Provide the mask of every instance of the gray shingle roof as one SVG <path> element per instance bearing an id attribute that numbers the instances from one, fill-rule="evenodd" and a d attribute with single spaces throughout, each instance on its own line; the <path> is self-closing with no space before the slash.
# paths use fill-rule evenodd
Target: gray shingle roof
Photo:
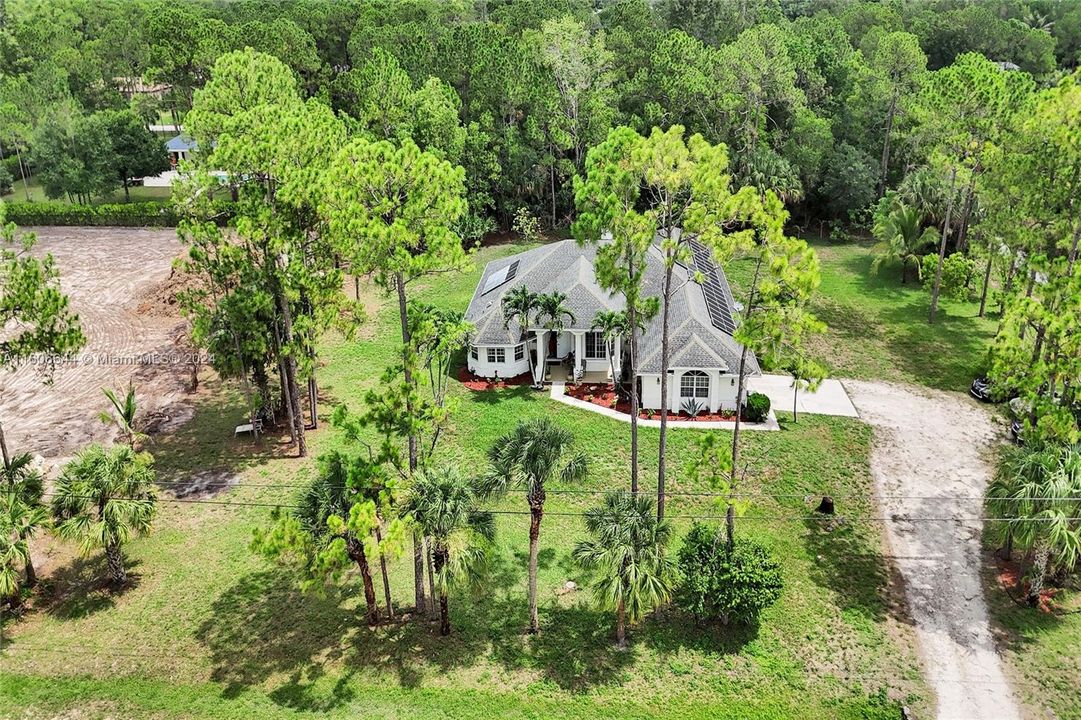
<path id="1" fill-rule="evenodd" d="M 593 268 L 594 246 L 580 246 L 573 240 L 564 240 L 490 262 L 485 268 L 465 316 L 476 328 L 472 342 L 479 345 L 500 345 L 518 343 L 521 329 L 513 322 L 509 328 L 504 327 L 501 300 L 510 289 L 522 285 L 537 293 L 564 292 L 568 298 L 566 304 L 574 315 L 574 322 L 567 322 L 567 329 L 589 330 L 599 310 L 623 310 L 623 298 L 603 290 L 597 283 Z M 678 289 L 672 299 L 669 322 L 670 368 L 726 368 L 733 372 L 737 371 L 742 347 L 731 335 L 715 326 L 708 309 L 703 287 L 693 281 L 692 271 L 678 264 L 674 269 L 674 284 Z M 639 372 L 655 373 L 660 371 L 662 318 L 659 312 L 641 335 Z M 644 295 L 660 296 L 664 277 L 664 263 L 660 250 L 654 246 L 650 253 L 643 282 Z M 520 264 L 514 278 L 483 293 L 487 280 L 516 261 Z M 734 306 L 726 279 L 720 268 L 708 268 L 716 288 L 728 301 L 729 308 Z M 753 374 L 760 372 L 754 353 L 747 353 L 747 371 Z M 729 316 L 728 326 L 735 325 Z"/>

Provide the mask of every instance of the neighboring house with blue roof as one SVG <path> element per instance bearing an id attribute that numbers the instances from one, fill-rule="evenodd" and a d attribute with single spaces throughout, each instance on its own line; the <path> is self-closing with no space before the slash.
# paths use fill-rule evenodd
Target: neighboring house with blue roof
<path id="1" fill-rule="evenodd" d="M 470 371 L 479 376 L 509 378 L 529 371 L 526 353 L 532 354 L 536 381 L 580 377 L 588 381 L 610 381 L 612 372 L 605 341 L 592 325 L 598 310 L 624 310 L 624 298 L 604 291 L 597 282 L 593 267 L 596 247 L 565 240 L 487 263 L 465 316 L 476 327 L 470 339 L 467 363 Z M 692 240 L 693 268 L 676 265 L 673 281 L 675 289 L 670 308 L 669 329 L 669 388 L 670 410 L 678 412 L 684 400 L 695 399 L 712 412 L 735 410 L 741 346 L 733 337 L 737 324 L 735 303 L 723 271 L 710 261 L 708 251 Z M 574 317 L 560 333 L 531 326 L 525 338 L 517 322 L 505 327 L 501 300 L 508 290 L 523 285 L 536 294 L 562 292 L 567 296 L 565 304 Z M 660 312 L 640 335 L 637 379 L 642 408 L 660 409 L 660 364 L 662 327 Z M 656 244 L 649 252 L 643 290 L 645 296 L 661 295 L 665 260 Z M 628 345 L 621 337 L 615 344 L 615 371 L 619 380 L 625 383 Z M 748 353 L 746 372 L 752 375 L 761 373 L 753 353 Z M 704 283 L 694 282 L 695 270 L 702 272 Z"/>
<path id="2" fill-rule="evenodd" d="M 188 159 L 190 153 L 196 150 L 197 146 L 194 140 L 183 134 L 179 134 L 169 139 L 166 143 L 166 149 L 170 157 L 171 164 L 175 168 L 180 161 Z"/>

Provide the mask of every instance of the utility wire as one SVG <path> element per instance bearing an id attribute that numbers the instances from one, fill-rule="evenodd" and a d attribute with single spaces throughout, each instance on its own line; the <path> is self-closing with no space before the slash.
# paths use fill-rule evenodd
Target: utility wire
<path id="1" fill-rule="evenodd" d="M 796 522 L 832 520 L 879 522 L 972 522 L 1013 521 L 1017 518 L 1001 517 L 948 517 L 892 515 L 887 517 L 852 515 L 819 515 L 744 515 L 736 518 L 741 521 L 783 521 Z M 277 502 L 273 503 L 264 502 L 229 501 L 189 498 L 158 498 L 159 502 L 203 505 L 303 509 L 301 505 Z M 726 515 L 688 514 L 666 514 L 667 519 L 726 520 Z M 543 515 L 566 517 L 586 517 L 588 512 L 552 511 L 546 510 Z M 505 510 L 487 510 L 490 514 L 530 516 L 531 511 Z M 64 497 L 86 500 L 98 500 L 98 496 L 81 496 L 65 495 Z M 1057 521 L 1057 518 L 1049 517 L 1027 518 L 1027 521 Z M 44 496 L 61 496 L 54 492 L 44 492 Z"/>
<path id="2" fill-rule="evenodd" d="M 666 491 L 665 496 L 691 497 L 797 499 L 815 498 L 827 496 L 833 499 L 849 499 L 882 500 L 889 499 L 984 502 L 987 498 L 976 496 L 901 495 L 893 494 L 879 495 L 872 493 L 836 493 L 818 490 L 801 493 L 729 493 L 702 491 Z M 214 489 L 253 488 L 287 488 L 306 489 L 311 483 L 231 483 L 227 480 L 214 480 L 203 483 L 180 480 L 157 481 L 158 486 L 191 488 L 191 494 Z M 1054 497 L 1015 497 L 995 498 L 995 502 L 1060 501 L 1081 501 L 1081 496 L 1058 496 Z M 613 491 L 602 489 L 545 489 L 546 495 L 603 495 Z M 529 490 L 522 488 L 507 488 L 499 493 L 528 494 Z M 359 490 L 385 490 L 385 486 L 354 486 L 350 489 Z"/>

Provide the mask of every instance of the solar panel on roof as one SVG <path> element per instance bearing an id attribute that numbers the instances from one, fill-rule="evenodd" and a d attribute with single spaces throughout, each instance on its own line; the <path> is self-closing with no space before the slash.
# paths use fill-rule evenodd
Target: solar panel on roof
<path id="1" fill-rule="evenodd" d="M 481 293 L 482 295 L 487 293 L 515 277 L 519 266 L 519 261 L 516 260 L 508 266 L 495 271 L 487 280 Z"/>
<path id="2" fill-rule="evenodd" d="M 703 274 L 704 278 L 702 285 L 703 293 L 709 315 L 713 326 L 731 335 L 735 332 L 736 327 L 731 308 L 726 294 L 724 293 L 718 271 L 712 261 L 708 249 L 693 240 L 690 244 L 695 268 Z"/>

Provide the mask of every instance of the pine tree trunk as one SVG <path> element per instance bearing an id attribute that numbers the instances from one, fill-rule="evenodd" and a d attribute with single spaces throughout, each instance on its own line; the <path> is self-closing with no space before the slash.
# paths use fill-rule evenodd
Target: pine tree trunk
<path id="1" fill-rule="evenodd" d="M 661 365 L 660 371 L 661 395 L 659 446 L 658 455 L 657 516 L 658 520 L 663 520 L 665 507 L 665 493 L 667 422 L 667 418 L 669 406 L 669 381 L 668 377 L 669 351 L 669 316 L 673 267 L 666 267 L 663 291 Z"/>
<path id="2" fill-rule="evenodd" d="M 531 518 L 529 534 L 529 608 L 530 620 L 529 631 L 534 634 L 540 634 L 539 623 L 537 593 L 537 583 L 539 540 L 540 527 L 543 515 L 543 505 L 538 503 L 531 503 Z"/>
<path id="3" fill-rule="evenodd" d="M 986 303 L 988 295 L 990 278 L 993 266 L 993 255 L 990 255 L 988 259 L 984 275 L 983 284 L 978 315 L 980 317 L 984 317 L 986 309 Z"/>
<path id="4" fill-rule="evenodd" d="M 733 505 L 729 503 L 726 510 L 726 543 L 728 551 L 731 552 L 734 548 L 735 518 L 735 510 Z"/>
<path id="5" fill-rule="evenodd" d="M 116 586 L 122 585 L 126 582 L 127 578 L 123 557 L 119 543 L 114 540 L 107 543 L 105 547 L 109 574 L 112 583 Z"/>
<path id="6" fill-rule="evenodd" d="M 379 624 L 379 611 L 371 571 L 362 542 L 355 538 L 350 537 L 346 542 L 346 548 L 350 558 L 358 564 L 362 577 L 366 606 L 367 625 L 373 626 Z"/>
<path id="7" fill-rule="evenodd" d="M 380 552 L 380 566 L 384 591 L 384 595 L 388 619 L 393 620 L 394 615 L 386 557 Z M 380 527 L 377 524 L 375 531 L 377 543 L 382 544 L 382 536 Z"/>
<path id="8" fill-rule="evenodd" d="M 635 298 L 633 302 L 629 301 L 627 311 L 629 340 L 630 344 L 629 353 L 629 361 L 631 428 L 631 493 L 637 496 L 638 490 L 638 425 L 639 405 L 637 367 L 637 310 L 632 304 L 638 300 Z"/>
<path id="9" fill-rule="evenodd" d="M 942 235 L 939 248 L 938 259 L 933 287 L 929 317 L 929 325 L 935 322 L 938 306 L 943 264 L 946 252 L 946 246 L 950 230 L 951 214 L 952 214 L 956 176 L 956 167 L 951 172 L 951 179 L 949 189 L 949 196 L 945 215 Z"/>
<path id="10" fill-rule="evenodd" d="M 737 386 L 736 409 L 736 417 L 733 431 L 732 448 L 732 460 L 731 481 L 733 488 L 736 481 L 739 456 L 739 441 L 742 418 L 743 396 L 745 387 L 746 363 L 748 348 L 744 344 L 741 352 Z M 742 322 L 746 322 L 753 312 L 758 281 L 763 260 L 761 254 L 759 254 L 749 292 L 746 313 Z"/>
<path id="11" fill-rule="evenodd" d="M 886 119 L 885 134 L 880 169 L 880 174 L 877 192 L 878 198 L 884 195 L 887 179 L 891 137 L 898 96 L 898 92 L 896 89 L 892 96 Z"/>
<path id="12" fill-rule="evenodd" d="M 408 310 L 404 275 L 399 271 L 395 276 L 402 344 L 403 366 L 404 381 L 410 390 L 416 390 L 416 382 L 411 369 L 409 345 L 411 341 L 407 314 Z M 413 554 L 415 598 L 415 611 L 423 614 L 426 604 L 424 581 L 424 551 L 422 539 L 418 533 L 413 532 Z M 408 439 L 408 460 L 410 477 L 416 471 L 418 463 L 418 440 L 415 434 L 409 434 Z M 411 401 L 407 401 L 406 414 L 411 418 L 414 412 Z"/>

